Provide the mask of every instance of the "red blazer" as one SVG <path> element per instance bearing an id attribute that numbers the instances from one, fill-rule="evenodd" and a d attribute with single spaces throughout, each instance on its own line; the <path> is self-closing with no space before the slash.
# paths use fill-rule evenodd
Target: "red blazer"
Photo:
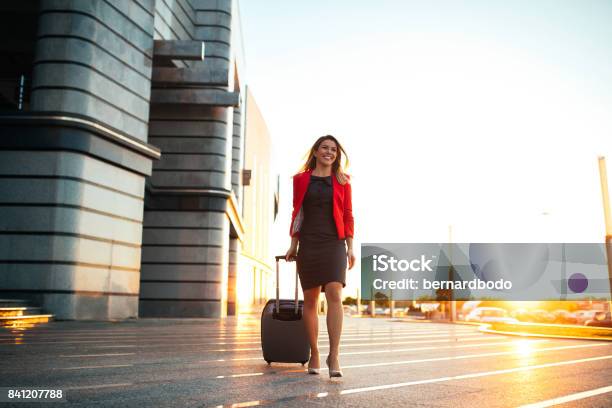
<path id="1" fill-rule="evenodd" d="M 347 237 L 353 237 L 354 227 L 354 221 L 352 213 L 352 189 L 349 175 L 349 182 L 343 185 L 340 184 L 334 174 L 332 174 L 333 202 L 333 214 L 338 234 L 338 239 L 344 239 Z M 290 231 L 291 236 L 299 236 L 299 231 L 302 225 L 303 217 L 302 205 L 310 180 L 312 170 L 310 169 L 293 176 L 293 207 Z"/>

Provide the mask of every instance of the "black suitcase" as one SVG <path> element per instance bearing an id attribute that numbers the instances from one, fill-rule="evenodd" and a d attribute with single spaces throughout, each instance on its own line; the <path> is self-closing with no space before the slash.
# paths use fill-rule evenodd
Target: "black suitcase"
<path id="1" fill-rule="evenodd" d="M 285 259 L 285 255 L 275 256 L 276 262 L 276 298 L 268 301 L 263 309 L 261 319 L 261 342 L 264 360 L 269 364 L 273 362 L 298 363 L 304 364 L 310 359 L 310 346 L 308 341 L 302 316 L 303 312 L 303 301 L 298 301 L 298 276 L 296 268 L 296 276 L 295 299 L 279 299 L 279 261 Z"/>

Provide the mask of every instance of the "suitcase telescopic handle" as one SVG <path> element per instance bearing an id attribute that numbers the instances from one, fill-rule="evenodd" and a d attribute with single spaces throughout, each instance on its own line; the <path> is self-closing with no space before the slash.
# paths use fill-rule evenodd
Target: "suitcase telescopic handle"
<path id="1" fill-rule="evenodd" d="M 285 255 L 275 255 L 276 265 L 276 293 L 275 310 L 277 314 L 280 310 L 279 289 L 279 261 L 287 259 Z M 296 266 L 295 281 L 295 302 L 294 313 L 297 314 L 298 312 L 298 274 Z M 295 259 L 290 260 L 294 261 Z"/>

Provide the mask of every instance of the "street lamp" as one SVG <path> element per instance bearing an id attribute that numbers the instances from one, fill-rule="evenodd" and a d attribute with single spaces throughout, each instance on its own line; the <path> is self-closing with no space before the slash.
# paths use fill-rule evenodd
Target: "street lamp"
<path id="1" fill-rule="evenodd" d="M 608 189 L 607 174 L 605 160 L 605 156 L 600 156 L 598 159 L 603 204 L 604 210 L 605 228 L 606 238 L 605 236 L 606 255 L 608 267 L 610 292 L 612 292 L 612 218 Z M 609 302 L 609 310 L 612 311 L 612 293 L 611 294 L 611 298 Z"/>

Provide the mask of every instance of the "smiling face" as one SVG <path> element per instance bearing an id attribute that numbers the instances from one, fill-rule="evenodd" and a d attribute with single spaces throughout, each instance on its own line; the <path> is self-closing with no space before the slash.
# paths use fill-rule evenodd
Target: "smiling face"
<path id="1" fill-rule="evenodd" d="M 315 156 L 318 163 L 325 166 L 331 166 L 337 158 L 337 147 L 336 143 L 332 140 L 327 139 L 322 141 L 318 148 L 314 153 L 314 157 Z"/>

